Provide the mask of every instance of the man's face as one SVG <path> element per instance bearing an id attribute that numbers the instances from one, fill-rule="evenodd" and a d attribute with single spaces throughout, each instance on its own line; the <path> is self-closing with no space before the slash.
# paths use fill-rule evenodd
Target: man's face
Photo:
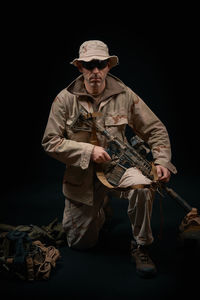
<path id="1" fill-rule="evenodd" d="M 110 69 L 110 65 L 108 60 L 104 61 L 94 60 L 93 61 L 87 62 L 80 62 L 79 69 L 83 74 L 85 80 L 88 85 L 92 88 L 97 88 L 103 85 L 108 72 Z"/>

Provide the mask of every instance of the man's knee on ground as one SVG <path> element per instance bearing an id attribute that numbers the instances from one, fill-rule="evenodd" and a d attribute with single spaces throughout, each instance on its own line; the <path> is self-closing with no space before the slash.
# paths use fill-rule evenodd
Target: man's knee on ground
<path id="1" fill-rule="evenodd" d="M 78 250 L 87 250 L 92 248 L 97 244 L 98 240 L 92 241 L 87 241 L 77 240 L 79 241 L 68 242 L 68 246 L 73 249 Z"/>
<path id="2" fill-rule="evenodd" d="M 66 229 L 66 237 L 68 245 L 70 248 L 78 250 L 85 250 L 89 249 L 93 247 L 97 244 L 98 240 L 99 234 L 98 232 L 93 230 L 89 230 L 83 233 L 82 232 L 74 234 L 74 232 L 68 229 L 67 231 Z"/>

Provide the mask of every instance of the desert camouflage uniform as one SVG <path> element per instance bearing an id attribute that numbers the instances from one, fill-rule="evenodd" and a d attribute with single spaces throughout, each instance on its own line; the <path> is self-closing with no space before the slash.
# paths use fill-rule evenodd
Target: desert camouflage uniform
<path id="1" fill-rule="evenodd" d="M 101 112 L 101 116 L 97 117 L 97 122 L 104 127 L 111 134 L 125 141 L 125 128 L 127 124 L 133 129 L 135 133 L 148 143 L 151 148 L 155 163 L 167 167 L 172 173 L 176 173 L 176 169 L 171 163 L 171 150 L 169 138 L 166 128 L 163 124 L 138 95 L 137 95 L 119 79 L 108 73 L 106 80 L 106 87 L 97 106 L 91 95 L 89 95 L 85 89 L 82 75 L 77 78 L 65 89 L 60 92 L 53 102 L 48 121 L 42 142 L 45 151 L 54 158 L 66 164 L 66 169 L 63 180 L 63 192 L 66 199 L 63 220 L 63 226 L 66 231 L 69 246 L 76 248 L 83 248 L 92 247 L 98 240 L 99 231 L 103 224 L 105 219 L 102 207 L 104 197 L 109 190 L 99 182 L 95 175 L 94 164 L 90 158 L 94 146 L 90 142 L 90 132 L 75 132 L 69 127 L 81 109 L 91 113 L 95 111 Z M 139 244 L 150 244 L 153 240 L 150 222 L 153 197 L 152 191 L 148 189 L 142 189 L 138 190 L 130 190 L 129 192 L 121 193 L 121 197 L 129 199 L 128 213 L 132 225 L 133 235 Z M 146 183 L 150 182 L 137 169 L 133 168 L 125 173 L 120 183 L 123 187 L 131 184 Z M 97 132 L 97 136 L 100 146 L 106 147 L 107 143 L 106 138 Z"/>

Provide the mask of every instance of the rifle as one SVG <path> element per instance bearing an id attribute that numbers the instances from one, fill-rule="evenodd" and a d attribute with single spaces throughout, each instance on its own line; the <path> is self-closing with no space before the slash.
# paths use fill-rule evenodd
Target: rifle
<path id="1" fill-rule="evenodd" d="M 108 165 L 106 171 L 104 172 L 110 175 L 107 179 L 109 183 L 112 187 L 117 187 L 118 183 L 122 176 L 128 168 L 133 167 L 137 168 L 148 178 L 153 181 L 153 185 L 156 191 L 162 194 L 161 191 L 164 191 L 173 199 L 184 209 L 187 214 L 197 216 L 197 209 L 193 207 L 170 187 L 163 183 L 155 180 L 155 167 L 152 161 L 147 158 L 150 151 L 148 147 L 142 139 L 136 135 L 130 139 L 130 143 L 122 141 L 118 138 L 111 135 L 106 129 L 96 122 L 96 117 L 101 113 L 86 113 L 82 110 L 80 110 L 79 113 L 73 121 L 70 127 L 74 131 L 88 131 L 92 132 L 94 128 L 104 136 L 105 136 L 108 141 L 108 147 L 106 150 L 110 156 L 112 160 Z"/>

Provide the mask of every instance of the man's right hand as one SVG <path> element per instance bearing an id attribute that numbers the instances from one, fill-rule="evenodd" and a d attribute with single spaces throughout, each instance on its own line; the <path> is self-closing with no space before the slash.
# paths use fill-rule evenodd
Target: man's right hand
<path id="1" fill-rule="evenodd" d="M 93 151 L 91 155 L 91 160 L 96 163 L 103 163 L 107 162 L 111 160 L 111 158 L 108 153 L 107 153 L 103 147 L 98 146 L 94 146 Z"/>

